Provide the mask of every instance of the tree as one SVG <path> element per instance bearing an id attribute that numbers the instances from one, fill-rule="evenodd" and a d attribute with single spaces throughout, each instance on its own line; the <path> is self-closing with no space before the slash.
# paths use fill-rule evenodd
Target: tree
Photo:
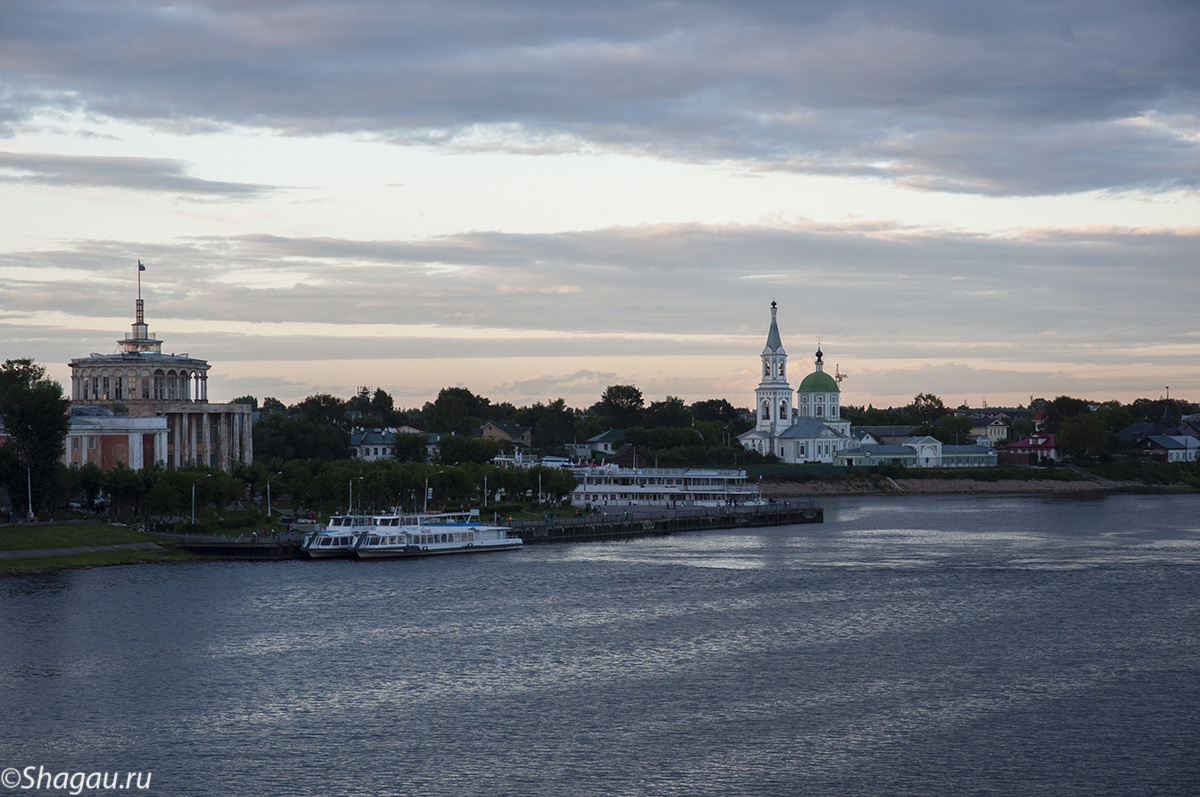
<path id="1" fill-rule="evenodd" d="M 725 399 L 709 399 L 693 403 L 690 408 L 692 414 L 697 422 L 714 422 L 724 424 L 739 420 L 740 412 Z"/>
<path id="2" fill-rule="evenodd" d="M 439 443 L 439 463 L 447 465 L 469 462 L 484 463 L 489 461 L 502 451 L 502 444 L 498 441 L 485 438 L 454 436 L 442 436 Z"/>
<path id="3" fill-rule="evenodd" d="M 1056 439 L 1058 446 L 1067 454 L 1073 458 L 1083 460 L 1096 458 L 1107 452 L 1109 447 L 1110 433 L 1103 420 L 1094 413 L 1086 412 L 1071 416 L 1062 421 Z"/>
<path id="4" fill-rule="evenodd" d="M 929 433 L 944 444 L 953 445 L 974 443 L 971 437 L 972 423 L 968 417 L 959 415 L 948 414 L 943 416 L 933 425 Z"/>
<path id="5" fill-rule="evenodd" d="M 284 412 L 287 408 L 280 400 L 274 397 L 265 397 L 262 403 L 262 410 L 265 412 Z"/>
<path id="6" fill-rule="evenodd" d="M 426 404 L 423 410 L 424 417 L 430 429 L 437 432 L 452 432 L 458 435 L 470 435 L 482 419 L 486 416 L 489 400 L 474 394 L 467 388 L 459 387 L 442 388 L 434 402 Z"/>
<path id="7" fill-rule="evenodd" d="M 923 393 L 915 396 L 912 402 L 906 407 L 906 411 L 914 424 L 922 426 L 930 426 L 949 412 L 939 396 L 928 393 Z"/>
<path id="8" fill-rule="evenodd" d="M 564 400 L 560 397 L 546 405 L 537 402 L 531 407 L 519 409 L 514 416 L 517 424 L 532 427 L 534 444 L 543 448 L 557 448 L 574 439 L 576 415 L 573 409 L 567 407 Z"/>
<path id="9" fill-rule="evenodd" d="M 10 493 L 18 505 L 27 503 L 28 493 L 32 491 L 34 506 L 47 504 L 57 492 L 56 479 L 70 423 L 70 401 L 64 397 L 61 385 L 47 377 L 45 368 L 28 358 L 7 360 L 0 368 L 0 423 L 4 428 L 25 472 L 26 490 L 16 489 L 10 474 Z M 33 506 L 28 506 L 27 511 L 33 515 Z"/>
<path id="10" fill-rule="evenodd" d="M 339 398 L 328 394 L 317 394 L 306 398 L 294 406 L 300 413 L 304 417 L 315 424 L 324 424 L 342 426 L 345 422 L 346 402 Z"/>
<path id="11" fill-rule="evenodd" d="M 235 403 L 248 404 L 256 411 L 259 407 L 257 398 L 251 395 L 246 395 L 238 398 L 234 398 L 231 403 Z"/>
<path id="12" fill-rule="evenodd" d="M 293 418 L 281 413 L 273 412 L 261 417 L 254 427 L 254 446 L 256 458 L 269 459 L 277 457 L 283 460 L 300 459 L 317 459 L 326 461 L 344 459 L 349 456 L 349 436 L 345 431 L 331 424 L 314 422 L 307 417 L 303 416 Z"/>
<path id="13" fill-rule="evenodd" d="M 428 439 L 426 435 L 411 433 L 396 433 L 393 448 L 393 457 L 399 462 L 425 462 L 427 458 Z"/>
<path id="14" fill-rule="evenodd" d="M 72 467 L 71 471 L 73 496 L 83 498 L 83 506 L 89 509 L 93 507 L 100 490 L 102 475 L 102 471 L 96 463 L 90 462 L 78 467 Z"/>
<path id="15" fill-rule="evenodd" d="M 1035 425 L 1031 418 L 1027 417 L 1020 417 L 1015 419 L 1010 426 L 1009 431 L 1009 439 L 1014 442 L 1027 438 L 1035 432 Z"/>
<path id="16" fill-rule="evenodd" d="M 690 427 L 693 422 L 693 416 L 681 398 L 668 395 L 663 401 L 651 403 L 645 414 L 647 425 L 653 427 Z"/>
<path id="17" fill-rule="evenodd" d="M 1081 414 L 1090 412 L 1090 407 L 1087 401 L 1067 396 L 1059 396 L 1045 405 L 1045 418 L 1047 431 L 1053 433 L 1059 432 L 1062 424 L 1067 419 Z"/>
<path id="18" fill-rule="evenodd" d="M 643 410 L 644 401 L 641 391 L 636 386 L 628 385 L 613 385 L 607 387 L 603 393 L 599 405 L 599 409 L 611 425 L 617 428 L 626 428 L 640 423 Z"/>
<path id="19" fill-rule="evenodd" d="M 392 421 L 395 412 L 394 399 L 385 391 L 381 388 L 377 388 L 372 395 L 370 406 L 370 414 L 381 419 L 385 425 L 390 425 Z"/>

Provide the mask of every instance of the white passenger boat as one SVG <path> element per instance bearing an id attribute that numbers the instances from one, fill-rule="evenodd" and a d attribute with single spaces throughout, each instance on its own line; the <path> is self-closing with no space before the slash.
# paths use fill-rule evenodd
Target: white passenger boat
<path id="1" fill-rule="evenodd" d="M 522 538 L 512 535 L 507 527 L 480 524 L 477 509 L 469 513 L 422 515 L 405 515 L 375 516 L 372 527 L 356 537 L 351 548 L 352 554 L 362 559 L 412 557 L 517 549 L 523 546 Z"/>
<path id="2" fill-rule="evenodd" d="M 757 484 L 748 482 L 746 470 L 675 468 L 627 468 L 606 464 L 571 468 L 578 484 L 571 494 L 571 505 L 587 509 L 609 506 L 714 507 L 729 506 L 755 506 L 763 503 Z"/>
<path id="3" fill-rule="evenodd" d="M 350 557 L 352 544 L 358 535 L 374 526 L 373 517 L 369 515 L 344 514 L 331 516 L 325 528 L 308 533 L 301 545 L 301 549 L 308 554 L 310 558 L 323 558 Z"/>

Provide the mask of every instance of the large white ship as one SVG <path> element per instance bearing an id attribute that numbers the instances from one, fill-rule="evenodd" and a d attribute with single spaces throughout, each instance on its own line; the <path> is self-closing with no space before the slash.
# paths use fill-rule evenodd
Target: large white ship
<path id="1" fill-rule="evenodd" d="M 746 470 L 672 468 L 624 468 L 613 465 L 596 465 L 571 468 L 579 483 L 571 494 L 571 505 L 587 509 L 606 506 L 623 506 L 710 507 L 756 505 L 762 503 L 757 484 L 748 483 Z"/>

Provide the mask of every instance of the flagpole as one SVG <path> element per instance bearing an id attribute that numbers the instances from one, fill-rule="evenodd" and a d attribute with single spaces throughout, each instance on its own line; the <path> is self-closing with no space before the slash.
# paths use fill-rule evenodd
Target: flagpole
<path id="1" fill-rule="evenodd" d="M 137 262 L 138 270 L 137 268 L 138 278 L 138 299 L 141 300 L 140 281 L 140 276 L 142 269 L 141 264 L 139 259 Z"/>

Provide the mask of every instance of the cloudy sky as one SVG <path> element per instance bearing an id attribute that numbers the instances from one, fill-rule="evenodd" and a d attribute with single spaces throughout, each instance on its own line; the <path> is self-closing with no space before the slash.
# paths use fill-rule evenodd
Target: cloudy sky
<path id="1" fill-rule="evenodd" d="M 820 341 L 829 365 L 848 373 L 844 402 L 888 407 L 934 391 L 949 404 L 996 405 L 1066 394 L 1095 399 L 1171 396 L 1200 400 L 1200 3 L 1019 0 L 1008 2 L 562 2 L 498 0 L 6 0 L 0 7 L 0 358 L 32 356 L 65 382 L 70 358 L 113 351 L 133 320 L 139 258 L 148 323 L 168 350 L 210 360 L 210 397 L 223 401 L 247 393 L 291 402 L 320 391 L 348 397 L 360 384 L 387 389 L 402 407 L 419 406 L 449 384 L 520 405 L 557 398 L 585 407 L 609 384 L 638 384 L 648 399 L 723 397 L 750 406 L 774 298 L 795 385 Z"/>

